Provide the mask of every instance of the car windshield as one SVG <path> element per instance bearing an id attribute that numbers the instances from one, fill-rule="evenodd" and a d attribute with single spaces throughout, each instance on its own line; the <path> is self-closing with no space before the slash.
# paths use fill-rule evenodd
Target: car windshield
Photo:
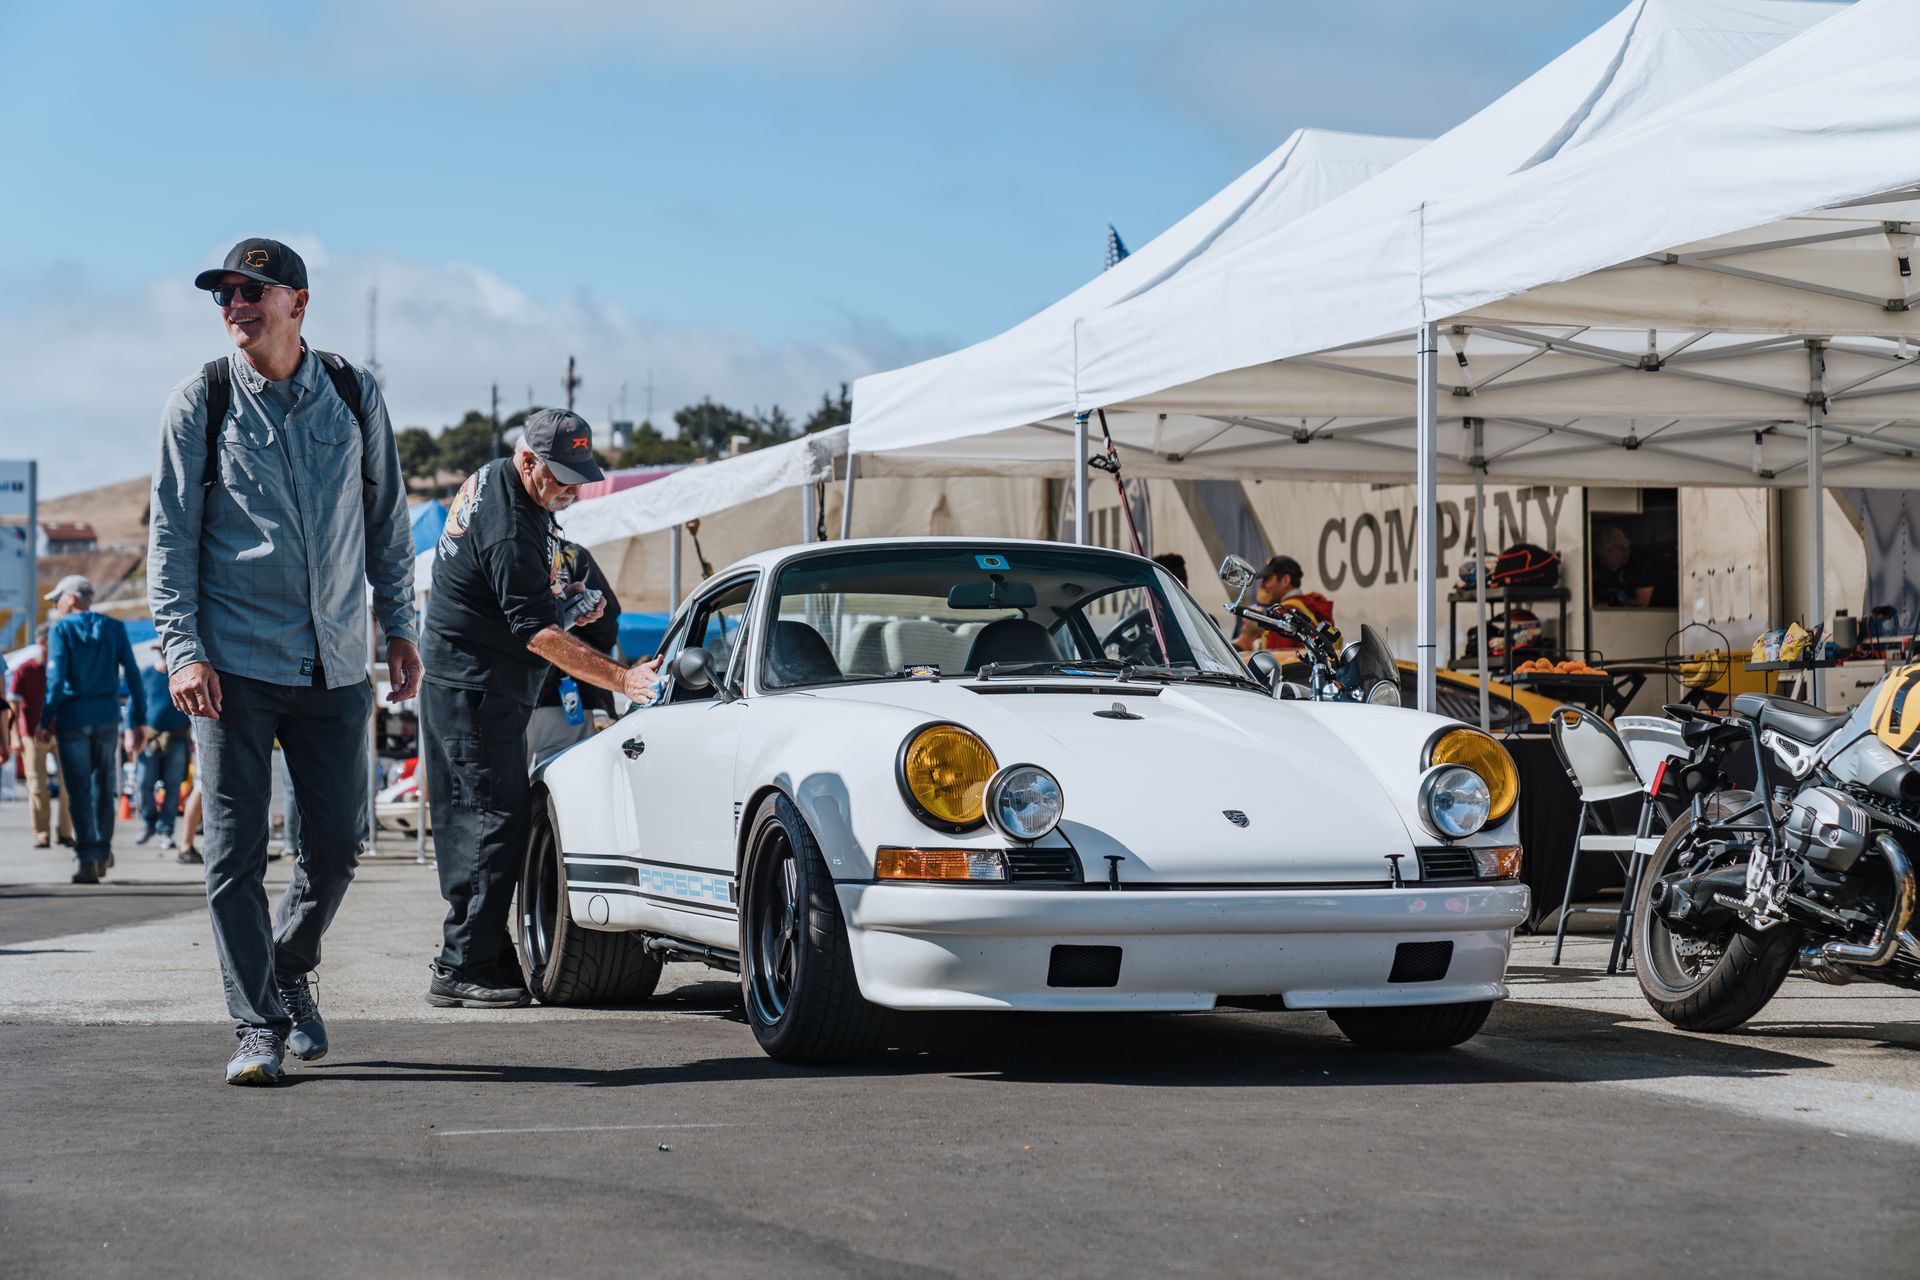
<path id="1" fill-rule="evenodd" d="M 870 548 L 806 556 L 788 565 L 778 576 L 761 677 L 766 688 L 969 674 L 987 678 L 1037 674 L 1236 683 L 1257 690 L 1217 626 L 1179 584 L 1155 564 L 1120 554 L 1085 548 L 961 544 L 950 547 L 911 546 Z"/>

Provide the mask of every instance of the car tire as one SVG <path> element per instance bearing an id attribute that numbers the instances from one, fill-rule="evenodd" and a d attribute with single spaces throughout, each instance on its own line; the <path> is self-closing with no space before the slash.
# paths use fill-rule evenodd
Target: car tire
<path id="1" fill-rule="evenodd" d="M 1479 1032 L 1493 1006 L 1490 1000 L 1464 1003 L 1417 1006 L 1337 1009 L 1328 1012 L 1346 1038 L 1362 1048 L 1404 1051 L 1435 1050 L 1457 1046 Z"/>
<path id="2" fill-rule="evenodd" d="M 758 1043 L 771 1058 L 789 1063 L 835 1063 L 869 1059 L 885 1050 L 890 1021 L 889 1012 L 861 996 L 835 888 L 817 844 L 790 798 L 775 794 L 760 805 L 750 824 L 741 884 L 741 985 L 746 1016 Z"/>
<path id="3" fill-rule="evenodd" d="M 568 1006 L 618 1006 L 642 1003 L 654 993 L 664 960 L 647 949 L 645 934 L 588 929 L 578 926 L 571 916 L 550 801 L 535 818 L 521 878 L 515 915 L 519 957 L 529 991 L 544 1004 Z"/>

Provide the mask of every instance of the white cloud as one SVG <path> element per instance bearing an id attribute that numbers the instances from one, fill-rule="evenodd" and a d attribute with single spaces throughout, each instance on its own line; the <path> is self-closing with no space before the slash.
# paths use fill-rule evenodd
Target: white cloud
<path id="1" fill-rule="evenodd" d="M 366 356 L 368 288 L 379 287 L 378 348 L 390 410 L 397 425 L 442 426 L 487 403 L 489 383 L 499 381 L 504 412 L 525 406 L 530 386 L 537 404 L 560 401 L 566 357 L 573 355 L 584 382 L 576 406 L 598 427 L 626 383 L 629 416 L 641 417 L 649 368 L 655 385 L 655 418 L 670 425 L 672 410 L 706 395 L 743 408 L 778 403 L 799 417 L 825 392 L 864 373 L 928 357 L 955 345 L 947 339 L 906 337 L 869 318 L 840 313 L 824 335 L 806 340 L 768 341 L 742 329 L 714 326 L 690 328 L 636 315 L 622 304 L 583 293 L 564 298 L 535 298 L 480 267 L 458 263 L 433 265 L 392 256 L 333 256 L 311 239 L 290 237 L 322 284 L 304 330 L 311 344 L 361 360 Z M 229 347 L 213 306 L 182 277 L 154 281 L 137 290 L 114 292 L 64 270 L 57 277 L 3 282 L 0 333 L 12 393 L 0 403 L 0 453 L 40 458 L 43 493 L 52 496 L 150 471 L 161 408 L 169 388 Z"/>

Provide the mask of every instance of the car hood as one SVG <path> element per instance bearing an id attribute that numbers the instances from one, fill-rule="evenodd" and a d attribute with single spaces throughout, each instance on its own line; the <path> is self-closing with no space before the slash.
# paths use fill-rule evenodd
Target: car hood
<path id="1" fill-rule="evenodd" d="M 1160 884 L 1373 883 L 1391 880 L 1390 855 L 1409 855 L 1414 845 L 1400 808 L 1360 755 L 1305 707 L 1238 690 L 1194 685 L 942 680 L 837 687 L 811 695 L 823 701 L 879 703 L 967 726 L 986 741 L 1000 764 L 1033 763 L 1049 769 L 1061 782 L 1067 804 L 1060 829 L 1078 851 L 1088 879 Z"/>

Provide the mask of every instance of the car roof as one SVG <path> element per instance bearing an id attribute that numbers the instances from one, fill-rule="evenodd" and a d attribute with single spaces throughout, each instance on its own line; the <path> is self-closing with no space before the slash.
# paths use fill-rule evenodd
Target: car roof
<path id="1" fill-rule="evenodd" d="M 1122 557 L 1131 560 L 1147 560 L 1130 552 L 1089 544 L 1078 544 L 1039 539 L 1024 539 L 1000 537 L 922 536 L 914 537 L 862 538 L 796 544 L 767 550 L 745 557 L 719 570 L 707 582 L 749 570 L 768 570 L 802 556 L 868 548 L 923 546 L 932 547 L 962 546 L 1019 548 L 1023 547 L 1081 551 Z"/>

